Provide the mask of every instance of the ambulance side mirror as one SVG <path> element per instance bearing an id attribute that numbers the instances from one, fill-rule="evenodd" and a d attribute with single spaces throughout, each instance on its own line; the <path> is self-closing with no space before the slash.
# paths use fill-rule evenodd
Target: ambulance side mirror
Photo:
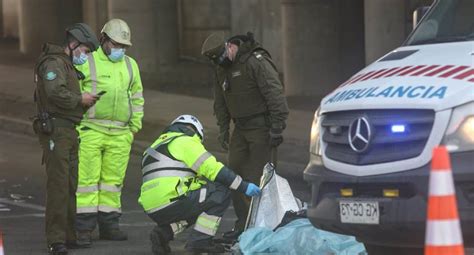
<path id="1" fill-rule="evenodd" d="M 431 6 L 421 6 L 423 7 L 418 7 L 413 13 L 413 29 L 417 28 L 416 27 L 419 23 L 425 14 L 429 11 L 430 7 Z"/>

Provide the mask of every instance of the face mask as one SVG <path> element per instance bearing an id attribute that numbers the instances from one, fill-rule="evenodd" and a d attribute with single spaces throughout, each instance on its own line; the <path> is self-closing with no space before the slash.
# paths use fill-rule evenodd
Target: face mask
<path id="1" fill-rule="evenodd" d="M 123 59 L 123 58 L 125 54 L 125 49 L 123 48 L 111 48 L 111 52 L 108 56 L 111 61 L 113 62 L 117 62 Z"/>
<path id="2" fill-rule="evenodd" d="M 82 51 L 78 57 L 73 55 L 73 64 L 78 65 L 82 65 L 86 63 L 88 59 L 87 55 L 84 53 Z"/>

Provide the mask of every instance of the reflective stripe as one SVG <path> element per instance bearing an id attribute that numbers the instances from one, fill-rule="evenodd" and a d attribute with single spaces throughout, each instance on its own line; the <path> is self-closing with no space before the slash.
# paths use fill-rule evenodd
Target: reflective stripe
<path id="1" fill-rule="evenodd" d="M 143 177 L 143 182 L 146 182 L 157 178 L 166 177 L 193 177 L 196 175 L 193 173 L 185 171 L 173 170 L 161 170 L 147 175 Z"/>
<path id="2" fill-rule="evenodd" d="M 212 236 L 215 236 L 216 233 L 220 223 L 221 217 L 206 214 L 205 212 L 204 212 L 199 215 L 195 224 L 194 230 L 198 231 L 205 234 Z"/>
<path id="3" fill-rule="evenodd" d="M 134 93 L 131 98 L 134 99 L 138 99 L 143 98 L 143 94 L 142 91 L 137 91 L 139 92 Z"/>
<path id="4" fill-rule="evenodd" d="M 96 94 L 97 92 L 97 72 L 94 57 L 92 53 L 90 54 L 88 54 L 88 58 L 90 77 L 92 85 L 91 90 L 91 94 Z M 94 105 L 88 109 L 88 118 L 91 119 L 95 118 L 96 107 L 94 103 Z"/>
<path id="5" fill-rule="evenodd" d="M 76 212 L 79 213 L 97 213 L 98 211 L 98 207 L 96 206 L 93 206 L 89 207 L 77 207 Z"/>
<path id="6" fill-rule="evenodd" d="M 206 198 L 207 190 L 206 188 L 202 188 L 203 189 L 200 189 L 199 203 L 205 202 L 204 201 Z"/>
<path id="7" fill-rule="evenodd" d="M 98 191 L 99 188 L 98 185 L 92 185 L 90 186 L 82 186 L 82 187 L 80 186 L 78 187 L 76 192 L 79 193 L 88 193 Z"/>
<path id="8" fill-rule="evenodd" d="M 174 201 L 168 204 L 166 204 L 162 206 L 148 210 L 146 212 L 147 214 L 151 214 L 167 207 L 177 202 L 178 201 Z"/>
<path id="9" fill-rule="evenodd" d="M 438 220 L 434 221 L 430 220 L 427 221 L 426 230 L 425 245 L 431 245 L 444 246 L 462 244 L 463 240 L 462 235 L 460 229 L 460 223 L 458 219 L 451 220 Z"/>
<path id="10" fill-rule="evenodd" d="M 106 125 L 116 126 L 125 127 L 129 124 L 124 122 L 111 120 L 95 119 L 88 119 L 88 121 L 95 123 Z"/>
<path id="11" fill-rule="evenodd" d="M 194 169 L 192 170 L 197 171 L 199 168 L 204 162 L 206 160 L 212 156 L 213 155 L 207 152 L 207 151 L 203 153 L 196 161 L 192 166 L 191 169 Z"/>
<path id="12" fill-rule="evenodd" d="M 187 221 L 183 221 L 185 220 L 181 221 L 170 224 L 171 227 L 174 235 L 175 236 L 180 233 L 184 231 L 188 225 Z"/>
<path id="13" fill-rule="evenodd" d="M 156 156 L 154 158 L 159 161 L 163 161 L 164 158 L 167 163 L 169 160 L 176 161 L 160 153 L 156 152 L 156 151 L 160 146 L 165 145 L 169 143 L 175 139 L 184 135 L 185 134 L 181 135 L 180 135 L 168 138 L 164 140 L 160 143 L 153 147 L 149 149 L 153 149 L 156 153 L 151 153 Z M 149 155 L 147 154 L 148 150 L 144 153 L 142 161 L 142 167 Z M 184 163 L 183 164 L 184 166 Z"/>
<path id="14" fill-rule="evenodd" d="M 153 156 L 153 158 L 157 161 L 142 167 L 142 175 L 145 175 L 147 172 L 160 169 L 167 170 L 184 169 L 188 169 L 191 171 L 183 162 L 172 159 L 165 155 L 154 150 L 150 148 L 151 150 L 147 149 L 146 153 L 150 152 L 149 156 Z M 145 158 L 147 157 L 146 155 Z"/>
<path id="15" fill-rule="evenodd" d="M 237 175 L 230 186 L 229 187 L 230 189 L 235 190 L 239 187 L 242 181 L 242 178 L 238 175 Z"/>
<path id="16" fill-rule="evenodd" d="M 178 187 L 177 185 L 176 190 L 178 194 L 178 196 L 180 196 L 184 194 L 183 187 L 185 184 L 183 183 L 185 183 L 183 178 L 181 177 L 180 176 L 180 181 L 178 183 Z"/>
<path id="17" fill-rule="evenodd" d="M 121 208 L 116 208 L 108 206 L 103 205 L 99 205 L 98 208 L 99 211 L 102 212 L 110 213 L 111 212 L 115 212 L 122 213 Z"/>
<path id="18" fill-rule="evenodd" d="M 142 168 L 142 175 L 145 175 L 147 172 L 161 168 L 163 164 L 159 161 L 157 162 L 151 163 Z"/>
<path id="19" fill-rule="evenodd" d="M 149 147 L 146 151 L 146 154 L 152 157 L 157 160 L 160 160 L 161 156 L 161 153 L 158 152 L 154 149 Z"/>
<path id="20" fill-rule="evenodd" d="M 130 93 L 133 82 L 133 70 L 130 59 L 128 56 L 125 56 L 125 60 L 130 79 L 128 89 L 128 95 L 129 111 L 129 117 L 127 122 L 131 122 L 130 121 L 132 117 L 132 112 L 135 112 L 133 108 L 132 109 L 132 104 L 130 96 Z"/>
<path id="21" fill-rule="evenodd" d="M 433 196 L 443 196 L 454 195 L 455 193 L 453 185 L 453 179 L 451 171 L 433 171 L 430 173 L 429 190 L 429 194 Z"/>
<path id="22" fill-rule="evenodd" d="M 99 190 L 113 192 L 121 192 L 122 188 L 121 186 L 112 185 L 101 183 L 99 185 Z"/>
<path id="23" fill-rule="evenodd" d="M 130 78 L 129 87 L 130 89 L 133 82 L 134 77 L 133 76 L 133 70 L 130 59 L 127 55 L 125 58 L 125 60 L 126 64 L 128 73 Z"/>
<path id="24" fill-rule="evenodd" d="M 133 105 L 132 107 L 132 111 L 135 112 L 143 112 L 144 108 L 142 105 Z"/>

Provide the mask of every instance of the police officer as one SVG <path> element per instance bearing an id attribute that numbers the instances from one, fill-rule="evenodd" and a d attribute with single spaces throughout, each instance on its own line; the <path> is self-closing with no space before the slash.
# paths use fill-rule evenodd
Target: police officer
<path id="1" fill-rule="evenodd" d="M 76 205 L 76 198 L 75 194 L 77 185 L 78 157 L 78 135 L 75 128 L 79 123 L 86 108 L 92 106 L 98 97 L 88 93 L 81 94 L 78 79 L 83 76 L 74 68 L 73 64 L 84 64 L 87 60 L 86 54 L 97 49 L 99 42 L 88 25 L 81 23 L 77 23 L 66 29 L 66 43 L 62 46 L 48 43 L 44 45 L 42 51 L 35 68 L 35 81 L 37 85 L 35 92 L 35 96 L 38 114 L 34 122 L 34 128 L 38 135 L 43 151 L 43 161 L 46 165 L 47 183 L 46 213 L 45 217 L 46 225 L 46 236 L 49 252 L 53 254 L 67 254 L 67 245 L 75 245 L 76 235 L 74 229 Z"/>
<path id="2" fill-rule="evenodd" d="M 213 241 L 221 219 L 230 202 L 230 189 L 249 196 L 260 195 L 260 190 L 255 184 L 246 182 L 238 175 L 218 161 L 203 147 L 204 132 L 203 127 L 197 118 L 191 115 L 181 115 L 172 122 L 159 137 L 144 153 L 142 163 L 143 184 L 139 201 L 150 218 L 158 224 L 151 233 L 152 247 L 154 254 L 165 254 L 170 252 L 169 241 L 173 240 L 174 234 L 180 232 L 187 225 L 195 224 L 185 247 L 188 251 L 221 253 L 226 251 L 223 246 Z"/>
<path id="3" fill-rule="evenodd" d="M 245 35 L 236 35 L 224 41 L 224 33 L 216 33 L 211 35 L 204 41 L 201 53 L 208 58 L 215 64 L 217 81 L 214 90 L 214 110 L 220 131 L 218 139 L 224 149 L 229 149 L 228 159 L 230 168 L 247 180 L 257 183 L 261 175 L 264 166 L 270 159 L 271 147 L 276 147 L 283 142 L 282 133 L 286 126 L 285 122 L 289 113 L 283 87 L 276 68 L 268 52 L 264 49 L 254 39 L 250 32 Z M 232 198 L 236 214 L 238 218 L 233 231 L 224 234 L 224 239 L 234 239 L 238 237 L 244 228 L 249 206 L 249 199 L 233 191 Z M 229 127 L 232 120 L 234 124 L 234 130 L 229 145 Z"/>
<path id="4" fill-rule="evenodd" d="M 91 245 L 91 234 L 98 222 L 100 239 L 120 241 L 127 239 L 127 235 L 119 229 L 119 219 L 121 215 L 121 192 L 134 136 L 142 127 L 142 119 L 144 115 L 144 107 L 143 89 L 138 66 L 135 60 L 124 54 L 131 45 L 131 31 L 126 22 L 120 19 L 112 19 L 106 23 L 101 31 L 101 47 L 95 52 L 89 55 L 88 64 L 76 67 L 85 74 L 85 79 L 81 81 L 81 90 L 93 93 L 104 93 L 96 104 L 87 111 L 79 129 L 81 139 L 79 165 L 79 181 L 77 193 L 77 220 L 78 242 L 85 245 Z"/>

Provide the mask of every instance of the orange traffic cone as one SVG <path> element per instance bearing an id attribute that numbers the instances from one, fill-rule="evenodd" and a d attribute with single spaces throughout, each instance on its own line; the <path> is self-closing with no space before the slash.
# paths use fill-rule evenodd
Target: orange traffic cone
<path id="1" fill-rule="evenodd" d="M 457 206 L 454 186 L 449 155 L 445 147 L 441 146 L 434 149 L 433 152 L 431 170 L 429 182 L 429 193 L 425 242 L 425 255 L 461 255 L 465 254 Z"/>
<path id="2" fill-rule="evenodd" d="M 3 236 L 1 230 L 0 232 L 0 255 L 4 255 L 3 242 Z"/>

